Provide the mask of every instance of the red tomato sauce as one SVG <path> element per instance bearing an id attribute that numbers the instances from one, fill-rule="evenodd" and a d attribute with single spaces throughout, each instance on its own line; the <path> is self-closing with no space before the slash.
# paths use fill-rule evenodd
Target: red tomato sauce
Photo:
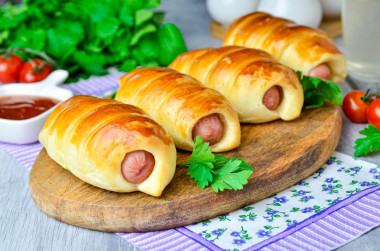
<path id="1" fill-rule="evenodd" d="M 23 120 L 31 118 L 37 116 L 42 113 L 59 103 L 60 101 L 55 99 L 44 97 L 39 96 L 17 95 L 10 96 L 6 96 L 0 97 L 0 118 L 4 119 L 17 120 Z"/>

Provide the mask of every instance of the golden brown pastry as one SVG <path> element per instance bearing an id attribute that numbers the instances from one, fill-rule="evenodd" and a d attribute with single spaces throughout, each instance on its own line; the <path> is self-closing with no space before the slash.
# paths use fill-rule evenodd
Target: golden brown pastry
<path id="1" fill-rule="evenodd" d="M 179 55 L 169 66 L 169 67 L 191 76 L 202 82 L 205 86 L 215 89 L 225 96 L 231 103 L 234 109 L 238 114 L 241 122 L 258 123 L 270 121 L 280 118 L 284 120 L 291 120 L 299 117 L 302 109 L 304 97 L 302 87 L 295 72 L 290 68 L 278 63 L 266 52 L 259 50 L 235 46 L 225 46 L 227 47 L 203 49 L 192 51 Z"/>
<path id="2" fill-rule="evenodd" d="M 160 196 L 163 190 L 173 177 L 176 166 L 176 150 L 173 142 L 164 129 L 139 108 L 113 100 L 101 99 L 89 96 L 76 96 L 60 104 L 50 115 L 39 135 L 40 142 L 46 149 L 49 156 L 59 164 L 84 181 L 98 187 L 117 192 L 125 192 L 140 191 L 155 196 Z"/>
<path id="3" fill-rule="evenodd" d="M 288 66 L 297 71 L 301 71 L 305 75 L 309 75 L 313 77 L 319 77 L 323 79 L 331 80 L 337 83 L 343 82 L 347 74 L 346 61 L 344 56 L 338 49 L 334 40 L 325 33 L 319 30 L 299 25 L 289 20 L 274 17 L 266 13 L 256 12 L 242 17 L 234 21 L 227 33 L 224 40 L 224 45 L 236 45 L 259 49 L 263 50 L 274 56 L 275 59 L 281 63 Z"/>
<path id="4" fill-rule="evenodd" d="M 193 140 L 196 135 L 202 136 L 203 140 L 210 143 L 211 150 L 215 152 L 226 151 L 235 148 L 240 145 L 240 140 L 241 134 L 239 121 L 237 115 L 226 98 L 216 91 L 202 86 L 198 81 L 191 77 L 180 73 L 171 69 L 160 67 L 152 67 L 148 68 L 141 68 L 134 70 L 120 78 L 119 82 L 120 86 L 115 99 L 125 103 L 135 105 L 141 108 L 145 111 L 156 121 L 164 127 L 173 139 L 177 147 L 184 150 L 192 150 L 194 144 Z"/>

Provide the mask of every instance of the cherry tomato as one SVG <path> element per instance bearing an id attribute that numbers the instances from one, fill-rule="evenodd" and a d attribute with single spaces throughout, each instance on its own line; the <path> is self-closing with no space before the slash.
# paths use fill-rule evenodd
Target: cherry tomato
<path id="1" fill-rule="evenodd" d="M 39 59 L 32 59 L 25 63 L 20 72 L 19 81 L 22 83 L 31 83 L 40 81 L 44 79 L 52 72 L 52 68 L 46 61 Z"/>
<path id="2" fill-rule="evenodd" d="M 0 58 L 0 83 L 6 84 L 9 83 L 14 83 L 19 81 L 19 74 L 21 69 L 23 65 L 23 61 L 22 58 L 15 54 L 13 54 L 8 57 L 4 56 L 6 55 L 1 55 Z"/>
<path id="3" fill-rule="evenodd" d="M 366 114 L 367 114 L 367 111 L 369 104 L 361 100 L 361 96 L 365 96 L 365 91 L 355 90 L 348 93 L 343 100 L 343 102 L 342 107 L 345 114 L 352 122 L 359 123 L 364 123 L 368 122 Z"/>
<path id="4" fill-rule="evenodd" d="M 368 108 L 367 113 L 368 122 L 373 125 L 378 129 L 380 130 L 380 99 L 375 99 L 377 100 L 372 101 Z"/>

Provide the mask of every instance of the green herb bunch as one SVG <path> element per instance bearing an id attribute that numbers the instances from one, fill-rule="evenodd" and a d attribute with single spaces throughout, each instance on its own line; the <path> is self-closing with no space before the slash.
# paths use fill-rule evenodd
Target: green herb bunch
<path id="1" fill-rule="evenodd" d="M 8 3 L 0 9 L 0 48 L 16 47 L 27 48 L 44 52 L 55 60 L 60 68 L 68 70 L 70 74 L 69 82 L 75 81 L 79 78 L 87 78 L 91 75 L 103 75 L 108 73 L 107 67 L 117 65 L 120 71 L 129 71 L 139 66 L 166 66 L 179 54 L 186 51 L 185 42 L 179 29 L 174 24 L 168 23 L 161 25 L 164 17 L 164 12 L 155 12 L 151 9 L 159 7 L 161 0 L 51 0 L 47 2 L 43 0 L 25 0 L 19 6 Z"/>

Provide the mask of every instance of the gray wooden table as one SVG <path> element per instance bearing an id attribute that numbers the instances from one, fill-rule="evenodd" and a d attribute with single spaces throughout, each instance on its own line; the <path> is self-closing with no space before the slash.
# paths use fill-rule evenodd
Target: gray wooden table
<path id="1" fill-rule="evenodd" d="M 0 151 L 0 250 L 140 250 L 114 234 L 88 230 L 65 224 L 49 217 L 37 208 L 31 198 L 28 186 L 29 172 L 6 153 Z M 189 50 L 206 47 L 216 47 L 221 46 L 222 42 L 210 36 L 209 29 L 210 18 L 206 10 L 204 0 L 162 0 L 161 9 L 167 12 L 165 21 L 176 23 L 183 31 Z M 364 128 L 364 124 L 353 124 L 344 117 L 342 134 L 337 151 L 353 156 L 353 150 L 354 140 L 359 137 L 358 131 Z M 357 250 L 379 250 L 380 242 L 380 227 L 365 234 L 359 238 L 338 249 L 342 251 Z M 346 82 L 341 85 L 344 95 L 351 90 L 359 88 L 364 90 L 368 87 L 364 84 L 356 85 Z M 380 152 L 361 159 L 380 165 Z M 339 37 L 336 42 L 342 49 L 342 41 Z"/>

